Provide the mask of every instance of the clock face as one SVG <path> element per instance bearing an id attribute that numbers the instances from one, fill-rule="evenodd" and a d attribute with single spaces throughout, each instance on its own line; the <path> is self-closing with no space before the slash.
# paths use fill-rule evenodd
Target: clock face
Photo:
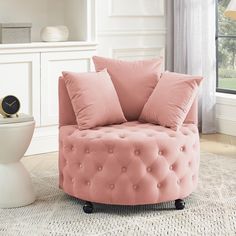
<path id="1" fill-rule="evenodd" d="M 10 96 L 6 96 L 2 101 L 2 108 L 4 112 L 8 115 L 12 115 L 17 113 L 19 111 L 20 107 L 20 103 L 19 101 L 15 96 L 9 95 Z"/>

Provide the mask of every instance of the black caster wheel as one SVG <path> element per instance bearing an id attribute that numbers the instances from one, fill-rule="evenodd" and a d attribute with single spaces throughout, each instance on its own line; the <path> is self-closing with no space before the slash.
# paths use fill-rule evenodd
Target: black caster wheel
<path id="1" fill-rule="evenodd" d="M 180 199 L 176 199 L 178 200 L 175 200 L 175 206 L 177 210 L 181 210 L 185 208 L 185 204 L 184 200 Z"/>
<path id="2" fill-rule="evenodd" d="M 91 214 L 93 211 L 93 204 L 90 202 L 86 201 L 83 207 L 83 211 L 88 214 Z"/>

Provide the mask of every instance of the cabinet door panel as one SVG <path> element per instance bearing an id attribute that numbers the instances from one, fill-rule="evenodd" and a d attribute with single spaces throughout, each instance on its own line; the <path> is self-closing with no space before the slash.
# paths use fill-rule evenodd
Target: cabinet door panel
<path id="1" fill-rule="evenodd" d="M 58 52 L 42 53 L 41 56 L 41 122 L 42 126 L 53 125 L 58 125 L 58 79 L 62 71 L 86 72 L 90 71 L 91 66 L 91 58 L 94 52 L 87 52 L 79 51 L 77 52 Z"/>
<path id="2" fill-rule="evenodd" d="M 21 102 L 21 106 L 20 113 L 24 113 L 28 114 L 33 115 L 36 121 L 36 125 L 39 126 L 40 124 L 40 55 L 36 53 L 34 54 L 1 54 L 0 57 L 0 97 L 2 97 L 11 94 L 17 96 Z"/>

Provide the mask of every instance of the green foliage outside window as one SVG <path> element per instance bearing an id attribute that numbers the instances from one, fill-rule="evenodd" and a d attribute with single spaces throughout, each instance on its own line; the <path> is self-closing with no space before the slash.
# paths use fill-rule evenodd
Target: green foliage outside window
<path id="1" fill-rule="evenodd" d="M 236 21 L 230 19 L 224 16 L 224 12 L 230 0 L 219 0 L 218 3 L 218 41 L 217 39 L 218 47 L 218 88 L 223 89 L 232 90 L 236 90 Z"/>

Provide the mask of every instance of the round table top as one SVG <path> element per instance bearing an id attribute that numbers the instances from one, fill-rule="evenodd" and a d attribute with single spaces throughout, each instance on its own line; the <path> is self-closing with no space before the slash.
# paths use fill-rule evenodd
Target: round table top
<path id="1" fill-rule="evenodd" d="M 3 124 L 19 123 L 26 122 L 34 121 L 34 120 L 33 116 L 21 113 L 18 116 L 18 117 L 15 115 L 11 117 L 8 117 L 6 118 L 0 115 L 0 125 Z"/>

